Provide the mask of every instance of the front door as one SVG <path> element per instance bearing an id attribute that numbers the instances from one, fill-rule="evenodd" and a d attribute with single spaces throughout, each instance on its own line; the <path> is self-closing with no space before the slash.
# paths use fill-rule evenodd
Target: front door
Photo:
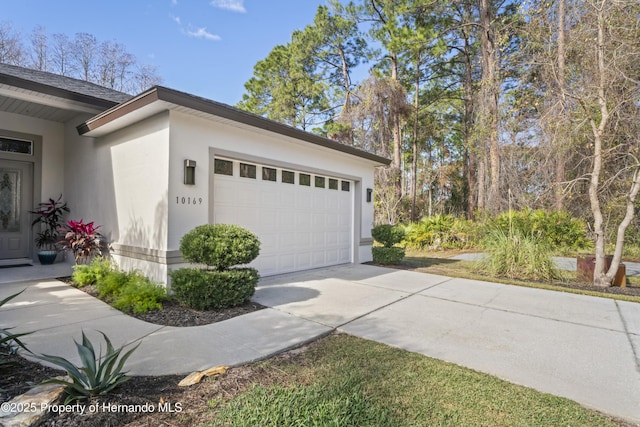
<path id="1" fill-rule="evenodd" d="M 23 263 L 31 258 L 31 224 L 29 210 L 32 206 L 33 194 L 33 163 L 0 159 L 0 265 Z"/>

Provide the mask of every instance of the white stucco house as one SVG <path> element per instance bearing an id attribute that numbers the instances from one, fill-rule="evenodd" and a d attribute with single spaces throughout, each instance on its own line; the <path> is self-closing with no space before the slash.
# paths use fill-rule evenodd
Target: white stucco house
<path id="1" fill-rule="evenodd" d="M 180 238 L 195 226 L 207 223 L 239 224 L 257 234 L 262 243 L 261 254 L 253 263 L 263 276 L 346 263 L 359 263 L 371 260 L 373 213 L 372 191 L 375 167 L 390 163 L 387 159 L 203 98 L 163 87 L 154 87 L 134 97 L 79 80 L 0 63 L 0 265 L 37 264 L 29 211 L 39 202 L 62 194 L 71 211 L 69 218 L 96 222 L 112 246 L 112 255 L 122 269 L 136 269 L 158 281 L 167 283 L 167 272 L 184 264 L 179 249 Z"/>

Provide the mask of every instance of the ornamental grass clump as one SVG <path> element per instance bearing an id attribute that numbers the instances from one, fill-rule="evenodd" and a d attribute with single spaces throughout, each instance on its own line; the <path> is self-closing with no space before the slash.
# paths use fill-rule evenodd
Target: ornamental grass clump
<path id="1" fill-rule="evenodd" d="M 169 273 L 172 280 L 171 288 L 179 301 L 189 307 L 199 310 L 226 308 L 240 305 L 247 301 L 254 294 L 259 278 L 257 270 L 246 267 L 233 267 L 239 265 L 247 265 L 259 255 L 260 242 L 254 234 L 240 226 L 224 224 L 208 224 L 197 227 L 189 232 L 182 238 L 180 248 L 184 259 L 191 263 L 205 265 L 205 268 L 180 268 Z"/>
<path id="2" fill-rule="evenodd" d="M 517 229 L 507 232 L 499 228 L 493 228 L 485 238 L 484 245 L 488 253 L 477 265 L 477 270 L 489 276 L 541 281 L 551 281 L 562 277 L 552 258 L 552 249 L 546 240 L 534 234 L 527 234 Z"/>

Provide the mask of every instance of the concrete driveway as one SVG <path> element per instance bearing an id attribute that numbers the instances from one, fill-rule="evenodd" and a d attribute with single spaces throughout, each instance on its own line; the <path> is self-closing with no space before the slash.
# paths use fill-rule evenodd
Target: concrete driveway
<path id="1" fill-rule="evenodd" d="M 362 265 L 345 265 L 261 279 L 253 299 L 269 308 L 210 325 L 182 328 L 153 325 L 128 316 L 74 288 L 55 280 L 33 279 L 0 284 L 0 299 L 23 289 L 23 293 L 0 309 L 0 327 L 16 326 L 15 332 L 36 331 L 23 340 L 33 352 L 59 355 L 79 363 L 73 339 L 78 340 L 83 329 L 93 339 L 99 339 L 98 330 L 106 332 L 116 346 L 141 343 L 126 365 L 129 372 L 136 375 L 158 375 L 189 372 L 223 364 L 234 366 L 269 357 L 337 330 L 486 372 L 515 383 L 569 398 L 606 413 L 640 423 L 640 304 L 541 290 Z"/>
<path id="2" fill-rule="evenodd" d="M 640 423 L 640 304 L 617 301 L 607 299 L 461 279 L 362 265 L 347 265 L 263 279 L 253 299 L 276 310 L 357 336 L 412 351 L 488 373 L 512 382 L 571 399 L 591 408 Z"/>

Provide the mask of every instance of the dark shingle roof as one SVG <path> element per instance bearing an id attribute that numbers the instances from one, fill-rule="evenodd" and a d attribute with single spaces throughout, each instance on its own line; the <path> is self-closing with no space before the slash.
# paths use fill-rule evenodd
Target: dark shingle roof
<path id="1" fill-rule="evenodd" d="M 45 93 L 51 95 L 67 98 L 107 107 L 124 102 L 132 98 L 131 95 L 111 89 L 89 82 L 47 72 L 1 63 L 0 64 L 0 83 L 7 84 Z"/>

